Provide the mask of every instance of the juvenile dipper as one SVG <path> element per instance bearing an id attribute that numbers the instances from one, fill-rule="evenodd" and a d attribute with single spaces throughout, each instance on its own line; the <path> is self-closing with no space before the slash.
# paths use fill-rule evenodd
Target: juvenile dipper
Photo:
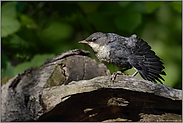
<path id="1" fill-rule="evenodd" d="M 134 34 L 129 37 L 125 37 L 112 33 L 108 33 L 106 34 L 101 32 L 97 32 L 92 34 L 87 38 L 83 41 L 78 42 L 81 43 L 85 43 L 89 45 L 93 50 L 96 56 L 101 62 L 105 62 L 113 64 L 124 69 L 121 72 L 119 71 L 113 74 L 111 78 L 112 81 L 114 81 L 117 75 L 117 74 L 121 73 L 126 70 L 131 69 L 133 66 L 136 70 L 136 72 L 131 76 L 135 76 L 138 72 L 140 74 L 143 79 L 151 81 L 156 83 L 157 79 L 160 83 L 164 84 L 160 81 L 163 80 L 164 82 L 164 79 L 159 75 L 166 75 L 166 73 L 162 70 L 166 67 L 163 66 L 163 62 L 161 60 L 155 53 L 148 44 L 148 43 L 143 40 L 139 38 Z"/>

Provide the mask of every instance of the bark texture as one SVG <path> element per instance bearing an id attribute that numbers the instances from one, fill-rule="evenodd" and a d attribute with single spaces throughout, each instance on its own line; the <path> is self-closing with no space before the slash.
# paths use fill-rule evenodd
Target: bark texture
<path id="1" fill-rule="evenodd" d="M 160 122 L 162 121 L 181 122 L 182 116 L 182 91 L 158 83 L 154 83 L 135 77 L 123 75 L 117 76 L 114 84 L 110 82 L 109 72 L 105 65 L 101 63 L 98 63 L 94 60 L 86 56 L 90 52 L 76 49 L 66 52 L 46 61 L 40 68 L 32 68 L 27 70 L 23 73 L 16 76 L 3 85 L 1 89 L 1 121 L 102 121 L 106 122 L 123 121 L 139 121 L 143 122 L 154 121 Z"/>

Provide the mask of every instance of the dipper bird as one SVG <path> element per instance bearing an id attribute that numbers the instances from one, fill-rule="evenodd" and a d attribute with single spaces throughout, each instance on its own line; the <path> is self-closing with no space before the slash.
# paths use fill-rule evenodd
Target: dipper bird
<path id="1" fill-rule="evenodd" d="M 166 74 L 163 70 L 164 68 L 163 63 L 160 58 L 156 55 L 154 51 L 152 51 L 150 45 L 142 39 L 138 37 L 134 34 L 129 37 L 124 37 L 117 34 L 112 33 L 108 33 L 106 34 L 101 32 L 92 33 L 89 37 L 82 41 L 78 42 L 79 43 L 85 43 L 89 45 L 93 50 L 96 56 L 101 62 L 105 62 L 113 64 L 119 67 L 124 69 L 115 73 L 114 72 L 111 79 L 114 83 L 115 77 L 116 79 L 117 74 L 121 73 L 126 70 L 131 69 L 133 66 L 136 70 L 136 72 L 131 76 L 135 76 L 138 72 L 140 74 L 143 79 L 153 82 L 159 81 L 162 85 L 164 83 L 160 82 L 165 80 L 159 75 L 166 75 Z"/>

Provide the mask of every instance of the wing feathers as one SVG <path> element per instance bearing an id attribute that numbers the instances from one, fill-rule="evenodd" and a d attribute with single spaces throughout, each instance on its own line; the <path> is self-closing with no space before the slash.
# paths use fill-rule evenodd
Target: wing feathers
<path id="1" fill-rule="evenodd" d="M 135 48 L 132 50 L 134 51 L 128 58 L 129 63 L 138 70 L 138 72 L 144 80 L 145 79 L 153 82 L 160 81 L 158 82 L 162 83 L 161 80 L 165 81 L 164 80 L 160 75 L 166 75 L 166 73 L 162 70 L 166 67 L 163 66 L 163 63 L 159 57 L 155 55 L 155 52 L 151 50 L 151 48 L 146 42 L 139 38 L 137 38 L 137 44 Z"/>

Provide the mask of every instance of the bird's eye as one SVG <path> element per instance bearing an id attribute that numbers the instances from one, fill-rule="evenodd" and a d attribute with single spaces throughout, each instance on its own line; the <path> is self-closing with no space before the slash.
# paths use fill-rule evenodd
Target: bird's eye
<path id="1" fill-rule="evenodd" d="M 95 36 L 93 39 L 92 37 L 92 41 L 96 41 L 96 40 Z"/>

